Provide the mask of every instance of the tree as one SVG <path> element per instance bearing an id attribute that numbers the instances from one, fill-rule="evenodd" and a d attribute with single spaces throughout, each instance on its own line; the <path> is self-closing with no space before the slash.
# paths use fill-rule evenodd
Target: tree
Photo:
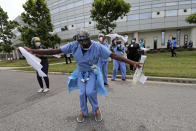
<path id="1" fill-rule="evenodd" d="M 91 17 L 93 20 L 97 22 L 96 27 L 101 32 L 104 34 L 108 34 L 112 32 L 115 29 L 116 25 L 115 21 L 120 17 L 125 16 L 130 10 L 131 5 L 123 0 L 94 0 L 93 5 L 92 3 Z"/>
<path id="2" fill-rule="evenodd" d="M 1 7 L 0 8 L 0 50 L 4 52 L 9 54 L 9 58 L 10 56 L 10 54 L 14 48 L 12 45 L 12 43 L 11 38 L 12 40 L 15 36 L 15 33 L 14 35 L 13 31 L 18 25 L 19 24 L 15 21 L 8 20 L 8 16 L 6 12 L 5 13 Z"/>
<path id="3" fill-rule="evenodd" d="M 196 22 L 196 13 L 192 14 L 186 18 L 186 21 L 191 24 L 195 24 Z"/>
<path id="4" fill-rule="evenodd" d="M 24 41 L 24 45 L 28 46 L 28 47 L 32 46 L 30 40 L 31 42 L 32 37 L 40 37 L 41 41 L 41 43 L 47 47 L 51 47 L 55 46 L 52 44 L 57 44 L 54 42 L 60 42 L 58 41 L 54 41 L 57 40 L 52 38 L 54 37 L 50 32 L 53 32 L 53 25 L 51 22 L 51 17 L 50 12 L 45 1 L 46 0 L 28 0 L 23 6 L 25 12 L 21 14 L 22 19 L 26 25 L 22 26 L 18 28 L 19 32 L 21 32 L 21 40 Z M 55 37 L 57 37 L 58 37 L 58 40 L 62 41 L 61 40 L 56 34 Z M 51 41 L 52 39 L 53 41 Z"/>

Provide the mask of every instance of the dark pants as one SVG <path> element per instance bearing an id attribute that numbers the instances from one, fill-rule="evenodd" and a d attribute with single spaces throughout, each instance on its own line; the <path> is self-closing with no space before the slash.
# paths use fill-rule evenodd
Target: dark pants
<path id="1" fill-rule="evenodd" d="M 172 57 L 176 56 L 175 49 L 176 48 L 171 48 L 171 55 Z"/>
<path id="2" fill-rule="evenodd" d="M 138 62 L 141 56 L 140 54 L 136 54 L 138 55 L 133 55 L 127 58 L 129 59 L 133 61 L 134 61 Z M 133 65 L 130 64 L 130 70 L 133 71 L 134 69 Z"/>
<path id="3" fill-rule="evenodd" d="M 68 58 L 71 64 L 72 63 L 71 60 L 71 58 L 70 57 L 65 57 L 66 63 L 67 65 L 68 63 Z"/>
<path id="4" fill-rule="evenodd" d="M 41 65 L 43 66 L 41 70 L 47 75 L 48 75 L 48 66 L 49 67 L 48 63 L 43 64 Z M 41 78 L 38 74 L 38 72 L 36 72 L 37 74 L 37 79 L 41 89 L 42 87 L 43 89 L 43 85 L 42 76 Z M 48 76 L 47 77 L 43 77 L 47 88 L 49 88 L 49 80 Z"/>

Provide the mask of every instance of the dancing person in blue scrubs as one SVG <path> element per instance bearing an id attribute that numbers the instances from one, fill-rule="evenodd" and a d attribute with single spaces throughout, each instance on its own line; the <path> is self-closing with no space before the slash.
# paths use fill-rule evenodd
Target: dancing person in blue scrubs
<path id="1" fill-rule="evenodd" d="M 111 57 L 113 59 L 121 61 L 134 65 L 134 67 L 139 67 L 143 64 L 133 61 L 129 60 L 121 56 L 111 52 L 111 51 L 104 46 L 97 42 L 93 41 L 90 40 L 90 37 L 87 31 L 83 30 L 81 30 L 78 34 L 74 36 L 74 41 L 67 44 L 63 46 L 59 49 L 36 50 L 34 49 L 24 48 L 28 51 L 33 54 L 48 55 L 52 55 L 62 53 L 67 54 L 71 52 L 77 64 L 78 68 L 78 74 L 80 90 L 80 101 L 81 113 L 78 115 L 77 120 L 79 122 L 83 122 L 85 121 L 85 117 L 89 115 L 88 114 L 87 99 L 88 99 L 92 107 L 92 114 L 95 115 L 95 120 L 98 121 L 102 121 L 102 115 L 100 109 L 98 105 L 97 94 L 99 90 L 96 87 L 97 83 L 100 84 L 96 81 L 101 78 L 97 76 L 95 69 L 96 71 L 96 65 L 98 65 L 98 62 L 99 58 L 108 59 L 106 58 Z"/>
<path id="2" fill-rule="evenodd" d="M 107 75 L 108 73 L 108 68 L 107 70 L 108 66 L 108 59 L 100 58 L 99 59 L 98 64 L 101 70 L 103 75 L 104 85 L 108 85 Z M 98 37 L 98 39 L 99 43 L 103 45 L 107 48 L 110 46 L 108 44 L 105 40 L 106 37 L 102 34 L 99 34 Z"/>
<path id="3" fill-rule="evenodd" d="M 126 66 L 125 62 L 120 62 L 122 61 L 116 60 L 114 58 L 113 63 L 113 68 L 112 79 L 110 80 L 115 81 L 118 70 L 120 68 L 121 73 L 122 77 L 121 77 L 124 82 L 126 79 Z M 121 40 L 120 41 L 117 37 L 117 39 L 113 39 L 112 42 L 112 49 L 114 53 L 119 55 L 123 57 L 125 52 L 125 47 L 126 46 L 122 45 Z"/>

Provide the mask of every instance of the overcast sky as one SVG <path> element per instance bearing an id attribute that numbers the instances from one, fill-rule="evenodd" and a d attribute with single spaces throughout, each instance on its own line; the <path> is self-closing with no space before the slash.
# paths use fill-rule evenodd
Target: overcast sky
<path id="1" fill-rule="evenodd" d="M 21 6 L 27 1 L 25 0 L 0 0 L 0 4 L 1 8 L 3 8 L 4 11 L 7 12 L 9 19 L 12 20 L 14 19 L 24 11 L 23 7 Z"/>

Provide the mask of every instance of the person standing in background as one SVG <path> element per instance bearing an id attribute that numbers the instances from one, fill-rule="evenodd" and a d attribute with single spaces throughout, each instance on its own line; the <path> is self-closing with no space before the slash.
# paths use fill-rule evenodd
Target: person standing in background
<path id="1" fill-rule="evenodd" d="M 69 63 L 73 63 L 71 61 L 70 54 L 64 54 L 64 59 L 65 57 L 66 64 L 68 64 L 68 60 L 71 62 Z"/>
<path id="2" fill-rule="evenodd" d="M 170 43 L 171 53 L 171 57 L 175 57 L 174 56 L 176 57 L 177 55 L 175 51 L 176 47 L 176 43 L 175 39 L 177 38 L 173 37 L 172 36 L 172 41 Z"/>
<path id="3" fill-rule="evenodd" d="M 40 58 L 41 59 L 41 63 L 39 63 L 43 66 L 41 70 L 47 75 L 47 77 L 43 77 L 46 85 L 46 87 L 44 90 L 43 84 L 42 77 L 39 76 L 38 72 L 36 72 L 37 76 L 37 78 L 40 88 L 38 91 L 39 93 L 43 92 L 47 92 L 51 89 L 49 89 L 49 85 L 48 70 L 49 65 L 48 62 L 48 58 L 43 55 L 36 54 L 36 56 Z M 31 41 L 33 47 L 31 48 L 34 49 L 46 49 L 42 44 L 41 46 L 40 38 L 38 37 L 33 37 Z"/>
<path id="4" fill-rule="evenodd" d="M 141 56 L 139 52 L 140 48 L 139 44 L 136 43 L 136 38 L 133 38 L 130 45 L 128 46 L 127 51 L 127 58 L 131 60 L 136 61 L 138 62 L 140 58 L 140 56 Z M 132 65 L 130 65 L 130 71 L 134 71 L 134 69 Z"/>
<path id="5" fill-rule="evenodd" d="M 124 81 L 126 81 L 126 66 L 125 62 L 122 62 L 117 60 L 113 60 L 113 70 L 112 77 L 111 81 L 115 81 L 118 70 L 120 67 L 121 75 L 122 75 L 121 79 Z M 122 45 L 121 40 L 120 41 L 117 37 L 116 39 L 113 39 L 112 42 L 112 48 L 114 53 L 119 55 L 123 57 L 124 57 L 125 49 L 124 45 Z"/>
<path id="6" fill-rule="evenodd" d="M 100 58 L 99 57 L 98 65 L 100 68 L 103 75 L 104 85 L 108 85 L 107 75 L 108 73 L 108 68 L 107 70 L 108 66 L 108 59 Z M 106 47 L 108 50 L 109 46 L 108 44 L 105 40 L 106 37 L 102 34 L 99 34 L 98 37 L 98 39 L 99 43 Z"/>

